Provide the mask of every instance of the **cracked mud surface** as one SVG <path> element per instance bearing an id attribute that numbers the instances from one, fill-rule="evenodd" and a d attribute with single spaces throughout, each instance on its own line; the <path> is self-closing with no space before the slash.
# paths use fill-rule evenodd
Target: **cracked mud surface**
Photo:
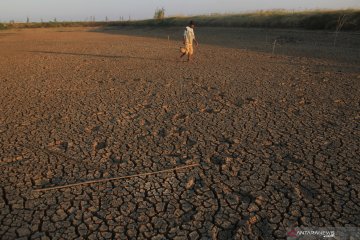
<path id="1" fill-rule="evenodd" d="M 271 239 L 285 239 L 287 227 L 296 226 L 317 226 L 360 227 L 359 109 L 360 68 L 350 63 L 339 63 L 317 59 L 279 56 L 208 45 L 199 46 L 194 64 L 178 62 L 178 43 L 158 39 L 81 31 L 77 29 L 73 31 L 47 30 L 18 31 L 11 34 L 0 33 L 0 239 Z M 77 183 L 84 181 L 159 171 L 196 163 L 201 165 L 186 170 L 43 192 L 33 192 L 34 189 Z"/>

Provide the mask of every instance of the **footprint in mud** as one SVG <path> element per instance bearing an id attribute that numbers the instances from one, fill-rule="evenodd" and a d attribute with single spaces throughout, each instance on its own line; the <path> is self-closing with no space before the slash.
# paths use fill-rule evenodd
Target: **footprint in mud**
<path id="1" fill-rule="evenodd" d="M 161 128 L 157 133 L 157 135 L 163 138 L 165 138 L 167 135 L 167 133 L 165 129 L 163 128 Z"/>
<path id="2" fill-rule="evenodd" d="M 283 158 L 285 161 L 293 163 L 300 164 L 304 163 L 305 162 L 301 159 L 294 157 L 289 154 L 286 154 Z"/>
<path id="3" fill-rule="evenodd" d="M 99 131 L 101 127 L 100 126 L 96 126 L 92 128 L 91 131 L 94 132 L 98 132 Z"/>
<path id="4" fill-rule="evenodd" d="M 187 131 L 187 129 L 185 127 L 181 126 L 177 127 L 174 127 L 172 132 L 177 135 L 181 135 L 182 133 Z"/>
<path id="5" fill-rule="evenodd" d="M 244 106 L 245 102 L 243 99 L 239 98 L 240 99 L 236 99 L 234 103 L 237 107 L 241 107 L 240 108 Z"/>
<path id="6" fill-rule="evenodd" d="M 225 164 L 225 159 L 222 157 L 218 155 L 215 155 L 211 157 L 210 160 L 210 161 L 216 165 L 222 166 L 221 165 Z"/>
<path id="7" fill-rule="evenodd" d="M 71 144 L 72 143 L 69 143 L 65 141 L 55 141 L 55 143 L 51 144 L 48 145 L 50 149 L 55 149 L 60 150 L 66 152 Z"/>
<path id="8" fill-rule="evenodd" d="M 57 147 L 65 151 L 67 151 L 68 147 L 69 147 L 69 143 L 67 142 L 61 142 L 59 146 Z"/>
<path id="9" fill-rule="evenodd" d="M 205 107 L 205 108 L 200 109 L 200 112 L 205 113 L 212 113 L 215 111 L 213 109 L 209 107 Z"/>
<path id="10" fill-rule="evenodd" d="M 308 185 L 304 184 L 298 184 L 300 185 L 296 186 L 294 190 L 296 194 L 300 197 L 302 197 L 308 200 L 309 201 L 313 201 L 319 194 L 318 190 Z"/>
<path id="11" fill-rule="evenodd" d="M 188 117 L 186 114 L 175 114 L 172 118 L 172 120 L 173 122 L 178 120 L 185 121 L 189 118 Z"/>
<path id="12" fill-rule="evenodd" d="M 257 101 L 258 100 L 252 97 L 247 97 L 246 100 L 248 103 L 256 103 Z"/>
<path id="13" fill-rule="evenodd" d="M 85 132 L 89 133 L 98 132 L 99 131 L 101 127 L 99 126 L 95 126 L 93 127 L 89 126 L 84 129 L 85 131 Z"/>
<path id="14" fill-rule="evenodd" d="M 150 125 L 150 122 L 148 120 L 144 119 L 140 119 L 139 121 L 139 125 L 141 126 L 145 126 Z"/>
<path id="15" fill-rule="evenodd" d="M 124 163 L 126 162 L 120 157 L 115 155 L 116 154 L 111 154 L 110 157 L 110 161 L 115 164 L 119 164 Z"/>
<path id="16" fill-rule="evenodd" d="M 194 139 L 190 137 L 187 138 L 187 144 L 186 142 L 187 146 L 191 147 L 195 145 L 196 145 L 197 141 Z"/>
<path id="17" fill-rule="evenodd" d="M 97 151 L 103 149 L 107 147 L 106 141 L 101 141 L 103 142 L 94 142 L 93 147 L 93 149 Z"/>

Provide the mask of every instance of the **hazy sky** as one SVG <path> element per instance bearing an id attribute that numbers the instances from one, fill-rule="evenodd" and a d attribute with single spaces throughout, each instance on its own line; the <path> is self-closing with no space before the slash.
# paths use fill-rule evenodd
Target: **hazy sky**
<path id="1" fill-rule="evenodd" d="M 166 11 L 166 15 L 187 15 L 217 13 L 237 13 L 247 11 L 270 9 L 292 9 L 297 10 L 321 8 L 331 9 L 340 8 L 360 8 L 360 0 L 141 0 L 45 0 L 0 0 L 0 21 L 6 21 L 10 20 L 21 21 L 25 21 L 27 16 L 33 21 L 38 21 L 41 19 L 48 20 L 56 17 L 59 20 L 85 20 L 91 16 L 95 16 L 97 20 L 104 20 L 107 15 L 110 20 L 117 20 L 121 17 L 135 19 L 152 18 L 156 7 L 164 7 Z"/>

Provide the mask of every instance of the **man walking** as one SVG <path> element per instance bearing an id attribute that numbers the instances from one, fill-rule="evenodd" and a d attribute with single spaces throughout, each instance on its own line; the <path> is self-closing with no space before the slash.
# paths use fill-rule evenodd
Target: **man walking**
<path id="1" fill-rule="evenodd" d="M 190 21 L 189 26 L 187 26 L 184 33 L 183 42 L 185 46 L 185 50 L 181 56 L 179 57 L 181 58 L 186 55 L 188 55 L 188 61 L 191 61 L 193 53 L 194 53 L 193 47 L 193 43 L 195 43 L 197 47 L 198 45 L 198 43 L 195 37 L 194 29 L 195 25 L 193 21 Z"/>

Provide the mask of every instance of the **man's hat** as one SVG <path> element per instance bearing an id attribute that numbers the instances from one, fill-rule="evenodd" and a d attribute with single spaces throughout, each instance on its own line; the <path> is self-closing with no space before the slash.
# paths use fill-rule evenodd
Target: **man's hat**
<path id="1" fill-rule="evenodd" d="M 189 26 L 194 25 L 195 25 L 195 23 L 192 19 L 189 24 Z"/>

